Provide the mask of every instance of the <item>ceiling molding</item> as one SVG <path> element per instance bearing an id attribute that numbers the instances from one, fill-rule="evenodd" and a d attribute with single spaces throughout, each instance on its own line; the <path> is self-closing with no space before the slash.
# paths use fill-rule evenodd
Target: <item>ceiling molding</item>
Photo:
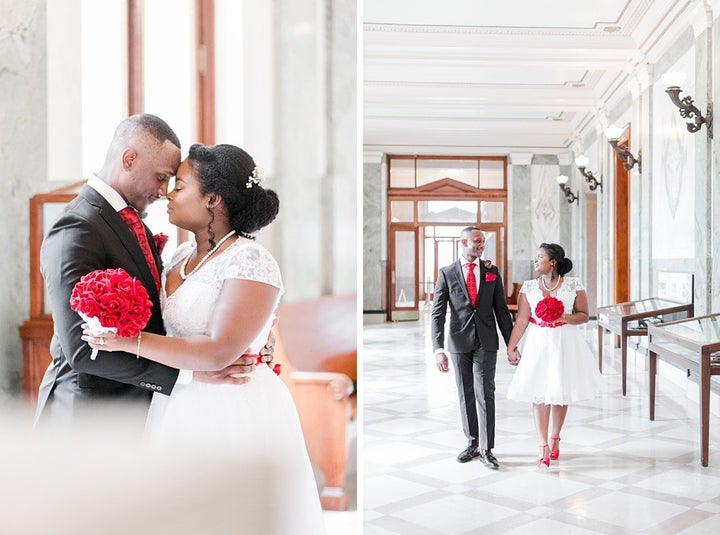
<path id="1" fill-rule="evenodd" d="M 445 0 L 442 13 L 430 2 L 419 2 L 410 13 L 380 0 L 365 0 L 365 12 L 374 18 L 363 25 L 364 56 L 363 75 L 364 145 L 383 152 L 387 146 L 408 153 L 468 154 L 501 155 L 516 153 L 562 154 L 570 152 L 587 138 L 595 138 L 608 122 L 606 109 L 615 117 L 629 117 L 633 99 L 642 96 L 654 82 L 653 64 L 681 38 L 684 47 L 689 40 L 692 22 L 711 0 L 629 0 L 598 4 L 591 14 L 578 5 L 549 15 L 546 6 L 536 0 L 516 0 L 511 9 L 501 4 L 490 13 L 454 9 L 473 5 L 471 0 Z M 443 23 L 435 25 L 426 22 L 435 20 Z"/>

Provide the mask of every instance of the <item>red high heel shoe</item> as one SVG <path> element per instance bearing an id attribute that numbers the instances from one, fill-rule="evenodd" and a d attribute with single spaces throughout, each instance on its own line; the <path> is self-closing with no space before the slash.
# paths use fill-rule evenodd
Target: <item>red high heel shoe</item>
<path id="1" fill-rule="evenodd" d="M 551 437 L 552 445 L 550 449 L 550 459 L 553 460 L 558 460 L 560 452 L 559 449 L 559 445 L 560 437 Z"/>
<path id="2" fill-rule="evenodd" d="M 541 457 L 537 459 L 538 468 L 548 468 L 550 465 L 550 458 L 548 454 L 548 444 L 540 445 L 541 449 Z"/>

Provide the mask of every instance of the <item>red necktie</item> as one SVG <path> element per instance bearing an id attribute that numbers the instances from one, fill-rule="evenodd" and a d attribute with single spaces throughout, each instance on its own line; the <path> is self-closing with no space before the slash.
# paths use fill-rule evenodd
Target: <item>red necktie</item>
<path id="1" fill-rule="evenodd" d="M 160 289 L 160 281 L 158 269 L 149 244 L 144 226 L 139 216 L 134 208 L 127 206 L 118 212 L 120 216 L 133 233 L 137 240 L 153 276 L 158 293 Z"/>
<path id="2" fill-rule="evenodd" d="M 477 295 L 477 284 L 475 275 L 474 271 L 475 263 L 471 262 L 466 264 L 468 271 L 466 281 L 468 292 L 472 306 L 474 307 L 476 303 Z"/>

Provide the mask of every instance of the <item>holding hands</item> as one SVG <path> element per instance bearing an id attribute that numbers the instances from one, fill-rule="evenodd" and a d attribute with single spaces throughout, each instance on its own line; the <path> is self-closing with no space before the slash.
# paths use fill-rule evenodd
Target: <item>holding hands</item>
<path id="1" fill-rule="evenodd" d="M 508 347 L 507 353 L 508 357 L 508 361 L 511 365 L 516 366 L 517 366 L 520 360 L 521 356 L 521 355 L 516 345 L 512 350 Z"/>

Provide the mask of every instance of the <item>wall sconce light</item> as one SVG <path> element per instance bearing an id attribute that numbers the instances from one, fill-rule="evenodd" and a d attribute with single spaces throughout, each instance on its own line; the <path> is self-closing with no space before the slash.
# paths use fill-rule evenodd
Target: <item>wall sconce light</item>
<path id="1" fill-rule="evenodd" d="M 578 195 L 574 194 L 571 190 L 566 184 L 568 181 L 568 177 L 564 175 L 561 175 L 556 178 L 557 183 L 563 191 L 567 199 L 568 204 L 577 201 L 579 205 L 579 190 Z"/>
<path id="2" fill-rule="evenodd" d="M 687 96 L 681 100 L 678 94 L 682 92 L 681 86 L 685 80 L 686 76 L 684 72 L 668 72 L 661 76 L 662 83 L 666 86 L 666 92 L 669 96 L 671 100 L 679 109 L 681 118 L 686 118 L 694 119 L 694 122 L 686 122 L 687 130 L 692 133 L 698 132 L 701 128 L 703 123 L 707 125 L 708 136 L 712 138 L 712 104 L 708 102 L 707 112 L 704 118 L 699 109 L 694 105 L 692 97 Z"/>
<path id="3" fill-rule="evenodd" d="M 590 190 L 594 191 L 599 186 L 602 192 L 602 183 L 594 177 L 593 173 L 585 170 L 589 162 L 589 158 L 581 154 L 575 159 L 575 163 L 582 175 L 585 177 L 586 181 L 589 185 Z"/>
<path id="4" fill-rule="evenodd" d="M 638 171 L 641 172 L 641 166 L 640 153 L 636 159 L 627 148 L 623 146 L 618 146 L 619 139 L 622 134 L 622 130 L 619 127 L 612 126 L 605 128 L 605 135 L 608 139 L 608 142 L 614 151 L 616 152 L 620 159 L 624 161 L 623 167 L 629 171 L 637 164 L 638 166 Z"/>

